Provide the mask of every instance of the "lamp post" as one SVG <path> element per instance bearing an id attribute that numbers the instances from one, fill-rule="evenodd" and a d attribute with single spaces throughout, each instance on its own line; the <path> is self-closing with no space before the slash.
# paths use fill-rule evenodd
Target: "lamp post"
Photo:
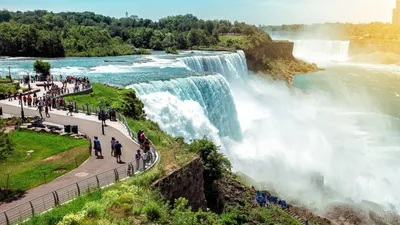
<path id="1" fill-rule="evenodd" d="M 8 67 L 9 71 L 9 77 L 12 82 L 12 80 L 10 70 L 10 66 Z"/>
<path id="2" fill-rule="evenodd" d="M 29 72 L 27 73 L 28 79 L 28 90 L 31 90 L 30 84 L 31 80 L 30 79 Z"/>

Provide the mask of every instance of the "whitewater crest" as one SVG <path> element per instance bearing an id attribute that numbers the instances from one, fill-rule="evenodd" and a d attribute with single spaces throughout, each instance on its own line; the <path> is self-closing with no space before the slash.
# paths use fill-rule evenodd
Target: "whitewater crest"
<path id="1" fill-rule="evenodd" d="M 340 61 L 338 62 L 346 61 L 350 58 L 348 56 L 350 41 L 323 40 L 293 40 L 294 46 L 293 55 L 298 58 L 313 62 L 321 62 Z"/>
<path id="2" fill-rule="evenodd" d="M 199 76 L 193 76 L 185 78 L 180 78 L 161 81 L 156 81 L 144 82 L 130 85 L 128 88 L 134 88 L 141 97 L 150 101 L 148 95 L 154 93 L 167 92 L 177 97 L 182 101 L 196 101 L 204 110 L 206 115 L 214 126 L 219 130 L 220 137 L 232 137 L 236 139 L 241 139 L 241 131 L 233 98 L 229 85 L 225 78 L 219 74 L 215 75 Z M 187 127 L 180 127 L 179 129 L 187 129 Z"/>
<path id="3" fill-rule="evenodd" d="M 239 51 L 236 53 L 230 53 L 217 55 L 207 56 L 197 56 L 185 57 L 178 59 L 184 62 L 187 67 L 194 71 L 198 73 L 202 73 L 213 72 L 221 74 L 229 80 L 237 79 L 241 79 L 244 75 L 248 74 L 248 70 L 244 51 Z"/>

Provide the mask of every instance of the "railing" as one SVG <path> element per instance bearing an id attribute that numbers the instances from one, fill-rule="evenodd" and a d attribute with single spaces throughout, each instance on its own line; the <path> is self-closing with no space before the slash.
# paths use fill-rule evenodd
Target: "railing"
<path id="1" fill-rule="evenodd" d="M 145 163 L 143 159 L 128 163 L 122 166 L 116 168 L 96 175 L 51 192 L 42 196 L 21 204 L 6 211 L 0 213 L 0 225 L 9 225 L 23 222 L 34 216 L 38 215 L 50 210 L 55 207 L 62 205 L 76 198 L 92 191 L 100 189 L 119 182 L 132 176 L 137 175 L 152 168 L 159 159 L 159 156 L 152 142 L 149 156 Z M 138 142 L 135 137 L 135 133 L 129 127 L 126 119 L 122 114 L 116 113 L 116 119 L 124 125 L 130 138 L 136 143 Z M 96 107 L 87 105 L 81 106 L 76 105 L 75 112 L 83 111 L 91 115 L 93 111 L 96 115 L 100 110 L 100 107 Z M 79 109 L 80 106 L 82 110 Z"/>

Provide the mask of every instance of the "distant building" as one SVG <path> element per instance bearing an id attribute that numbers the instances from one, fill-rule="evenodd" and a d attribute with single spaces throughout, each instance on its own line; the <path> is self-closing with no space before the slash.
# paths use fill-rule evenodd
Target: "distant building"
<path id="1" fill-rule="evenodd" d="M 400 0 L 397 0 L 396 3 L 396 7 L 397 8 L 393 9 L 393 13 L 392 24 L 400 24 Z"/>

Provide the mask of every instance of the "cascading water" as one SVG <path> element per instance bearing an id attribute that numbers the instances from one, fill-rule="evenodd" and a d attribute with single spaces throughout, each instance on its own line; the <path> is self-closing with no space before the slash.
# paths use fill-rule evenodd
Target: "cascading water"
<path id="1" fill-rule="evenodd" d="M 295 57 L 308 61 L 317 62 L 342 61 L 348 61 L 348 53 L 350 41 L 323 40 L 322 40 L 292 40 L 294 43 L 294 49 L 293 53 Z"/>
<path id="2" fill-rule="evenodd" d="M 209 56 L 196 56 L 180 58 L 189 68 L 199 73 L 213 72 L 221 74 L 227 78 L 228 80 L 239 79 L 248 73 L 248 70 L 245 55 L 243 51 L 238 51 L 237 53 L 225 54 L 221 55 Z"/>
<path id="3" fill-rule="evenodd" d="M 195 76 L 184 78 L 173 79 L 164 81 L 153 81 L 134 84 L 127 88 L 134 88 L 140 96 L 145 96 L 153 93 L 168 92 L 177 97 L 182 101 L 193 101 L 198 103 L 204 110 L 206 115 L 214 126 L 219 129 L 219 135 L 222 137 L 230 137 L 236 139 L 241 139 L 241 131 L 237 117 L 237 114 L 233 97 L 229 85 L 224 77 L 218 74 L 214 75 L 202 76 Z M 197 134 L 186 138 L 200 138 Z M 205 133 L 201 135 L 209 135 Z"/>

